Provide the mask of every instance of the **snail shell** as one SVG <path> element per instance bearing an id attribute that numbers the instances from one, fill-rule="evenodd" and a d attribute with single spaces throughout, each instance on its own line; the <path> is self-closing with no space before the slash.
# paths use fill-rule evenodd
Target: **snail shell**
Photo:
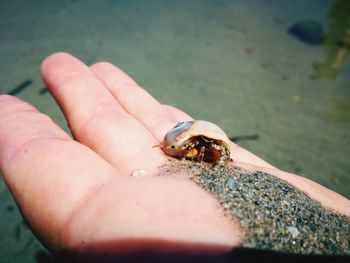
<path id="1" fill-rule="evenodd" d="M 166 154 L 176 157 L 208 162 L 213 164 L 224 163 L 231 160 L 230 155 L 230 141 L 224 131 L 216 125 L 210 122 L 201 120 L 195 120 L 193 121 L 187 121 L 179 123 L 169 131 L 168 131 L 163 140 L 161 147 Z"/>

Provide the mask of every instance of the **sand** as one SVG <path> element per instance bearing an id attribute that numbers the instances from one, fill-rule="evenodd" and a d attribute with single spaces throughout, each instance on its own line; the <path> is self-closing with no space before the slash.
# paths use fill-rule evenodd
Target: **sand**
<path id="1" fill-rule="evenodd" d="M 350 255 L 350 218 L 325 208 L 318 202 L 312 199 L 305 193 L 286 182 L 270 174 L 257 171 L 249 172 L 233 165 L 219 166 L 212 168 L 197 162 L 187 161 L 169 160 L 161 169 L 172 175 L 181 172 L 190 173 L 193 181 L 216 197 L 221 207 L 234 223 L 239 225 L 244 233 L 243 242 L 243 247 L 267 250 L 278 252 L 311 255 Z"/>

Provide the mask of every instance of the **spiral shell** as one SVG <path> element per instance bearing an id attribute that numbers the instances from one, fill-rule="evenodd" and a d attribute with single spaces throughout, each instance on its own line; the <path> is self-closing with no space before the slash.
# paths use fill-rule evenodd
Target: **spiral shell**
<path id="1" fill-rule="evenodd" d="M 231 144 L 229 139 L 223 130 L 216 125 L 210 122 L 201 120 L 196 120 L 192 121 L 179 122 L 175 127 L 168 131 L 163 140 L 161 147 L 165 153 L 171 156 L 199 161 L 202 161 L 214 164 L 222 164 L 231 160 L 230 155 L 230 146 Z"/>

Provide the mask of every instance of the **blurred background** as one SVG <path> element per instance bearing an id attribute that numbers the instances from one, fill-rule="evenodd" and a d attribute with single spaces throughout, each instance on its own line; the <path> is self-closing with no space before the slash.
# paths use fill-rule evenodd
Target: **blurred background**
<path id="1" fill-rule="evenodd" d="M 197 119 L 209 120 L 221 126 L 234 141 L 274 165 L 284 170 L 305 176 L 345 196 L 350 199 L 350 56 L 350 0 L 185 0 L 45 0 L 0 0 L 0 92 L 15 95 L 31 103 L 68 131 L 65 119 L 42 81 L 38 72 L 41 61 L 50 54 L 59 51 L 68 51 L 88 64 L 103 60 L 112 62 L 127 72 L 143 87 L 162 102 L 173 105 L 185 111 Z M 26 225 L 2 179 L 0 181 L 0 262 L 43 262 L 49 257 L 45 249 L 35 238 Z"/>

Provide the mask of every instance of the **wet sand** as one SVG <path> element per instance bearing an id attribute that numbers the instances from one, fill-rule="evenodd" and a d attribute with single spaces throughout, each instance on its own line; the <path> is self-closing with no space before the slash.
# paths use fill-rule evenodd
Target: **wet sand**
<path id="1" fill-rule="evenodd" d="M 191 174 L 191 180 L 215 196 L 226 214 L 233 222 L 238 223 L 244 233 L 243 242 L 243 247 L 245 247 L 289 253 L 301 254 L 330 255 L 350 255 L 350 219 L 333 211 L 322 207 L 320 203 L 312 199 L 305 193 L 286 182 L 270 174 L 259 172 L 250 172 L 234 166 L 216 166 L 212 169 L 199 163 L 188 161 L 169 160 L 161 169 L 170 173 L 184 172 Z"/>

